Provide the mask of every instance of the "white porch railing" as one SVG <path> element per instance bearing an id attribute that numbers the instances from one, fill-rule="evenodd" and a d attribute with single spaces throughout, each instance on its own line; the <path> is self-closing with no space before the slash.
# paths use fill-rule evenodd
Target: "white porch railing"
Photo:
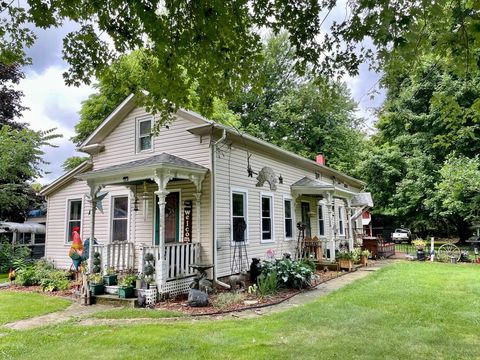
<path id="1" fill-rule="evenodd" d="M 102 245 L 94 245 L 93 248 L 94 252 L 100 253 L 102 262 L 102 267 L 104 271 L 107 268 L 113 268 L 118 271 L 121 271 L 129 269 L 133 269 L 135 266 L 135 250 L 134 243 L 130 242 L 115 242 L 111 243 Z"/>
<path id="2" fill-rule="evenodd" d="M 201 250 L 200 243 L 165 243 L 164 259 L 166 264 L 166 281 L 185 278 L 195 275 L 197 273 L 189 266 L 199 262 L 200 258 L 200 252 Z M 143 272 L 145 264 L 144 258 L 147 253 L 153 253 L 157 262 L 160 257 L 160 248 L 157 246 L 145 246 L 142 250 L 141 260 L 140 261 L 139 272 Z"/>

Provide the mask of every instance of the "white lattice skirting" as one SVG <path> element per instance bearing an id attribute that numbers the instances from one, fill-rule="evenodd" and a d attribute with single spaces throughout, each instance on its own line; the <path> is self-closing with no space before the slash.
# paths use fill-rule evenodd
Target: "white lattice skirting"
<path id="1" fill-rule="evenodd" d="M 159 290 L 160 293 L 163 294 L 167 293 L 172 297 L 176 296 L 176 295 L 188 293 L 189 289 L 194 277 L 190 277 L 186 278 L 168 281 L 165 285 L 166 286 L 158 286 Z"/>

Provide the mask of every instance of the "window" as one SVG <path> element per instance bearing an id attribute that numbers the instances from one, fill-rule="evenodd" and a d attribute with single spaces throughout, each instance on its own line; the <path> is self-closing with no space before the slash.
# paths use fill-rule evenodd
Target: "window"
<path id="1" fill-rule="evenodd" d="M 273 199 L 272 195 L 261 195 L 261 235 L 262 233 L 261 241 L 266 241 L 273 240 L 273 223 L 272 219 L 273 211 L 272 207 Z"/>
<path id="2" fill-rule="evenodd" d="M 138 123 L 138 152 L 147 151 L 152 150 L 152 121 L 151 119 L 148 119 L 144 120 L 140 120 Z"/>
<path id="3" fill-rule="evenodd" d="M 320 204 L 318 207 L 318 218 L 319 232 L 319 236 L 325 236 L 325 210 L 324 205 Z"/>
<path id="4" fill-rule="evenodd" d="M 293 236 L 293 231 L 292 204 L 292 200 L 288 199 L 284 199 L 284 209 L 285 229 L 285 238 L 290 240 Z"/>
<path id="5" fill-rule="evenodd" d="M 247 228 L 247 217 L 246 196 L 247 196 L 246 192 L 234 191 L 232 193 L 232 240 L 235 242 L 241 242 L 247 240 Z"/>
<path id="6" fill-rule="evenodd" d="M 72 236 L 73 228 L 77 226 L 81 228 L 82 212 L 82 199 L 76 199 L 74 200 L 69 200 L 67 208 L 67 235 L 66 237 L 68 242 L 72 242 Z"/>
<path id="7" fill-rule="evenodd" d="M 339 231 L 339 235 L 344 235 L 344 229 L 343 212 L 343 207 L 339 207 L 338 210 L 338 221 Z"/>
<path id="8" fill-rule="evenodd" d="M 112 216 L 112 232 L 111 241 L 127 241 L 128 216 L 128 196 L 120 196 L 112 198 L 113 203 Z"/>

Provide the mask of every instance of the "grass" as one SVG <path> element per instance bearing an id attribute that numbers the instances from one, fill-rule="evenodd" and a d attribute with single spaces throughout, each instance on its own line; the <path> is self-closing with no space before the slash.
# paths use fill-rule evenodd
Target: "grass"
<path id="1" fill-rule="evenodd" d="M 0 293 L 0 325 L 11 322 L 32 317 L 37 316 L 56 311 L 62 310 L 69 306 L 71 302 L 67 300 L 36 293 L 17 292 L 5 290 L 1 290 Z"/>
<path id="2" fill-rule="evenodd" d="M 9 281 L 8 278 L 8 274 L 6 273 L 2 274 L 4 273 L 0 273 L 0 283 L 4 283 Z"/>
<path id="3" fill-rule="evenodd" d="M 105 319 L 121 319 L 144 318 L 164 318 L 181 317 L 184 315 L 181 313 L 171 311 L 161 310 L 139 309 L 123 308 L 117 308 L 119 309 L 107 310 L 93 314 L 88 318 Z"/>
<path id="4" fill-rule="evenodd" d="M 314 302 L 282 313 L 251 319 L 193 321 L 189 319 L 174 323 L 85 327 L 72 324 L 19 332 L 10 332 L 0 338 L 0 359 L 65 359 L 76 353 L 86 358 L 119 359 L 166 358 L 177 359 L 301 359 L 480 359 L 480 338 L 477 333 L 480 326 L 480 295 L 480 266 L 406 262 L 387 267 Z"/>

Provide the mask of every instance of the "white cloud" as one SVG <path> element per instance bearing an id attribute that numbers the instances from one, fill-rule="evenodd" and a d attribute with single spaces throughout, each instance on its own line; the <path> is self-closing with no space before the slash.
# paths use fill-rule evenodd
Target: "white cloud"
<path id="1" fill-rule="evenodd" d="M 59 148 L 44 147 L 45 159 L 52 163 L 45 167 L 51 174 L 37 180 L 43 184 L 50 182 L 63 173 L 61 165 L 66 158 L 70 156 L 83 154 L 76 153 L 73 145 L 69 139 L 74 135 L 74 126 L 79 120 L 78 112 L 81 106 L 81 102 L 85 99 L 94 91 L 90 86 L 73 87 L 69 87 L 65 85 L 62 74 L 66 70 L 56 66 L 48 67 L 41 75 L 35 72 L 28 72 L 25 79 L 22 80 L 18 88 L 24 92 L 23 104 L 29 108 L 29 110 L 24 111 L 22 121 L 29 123 L 31 128 L 35 130 L 47 130 L 53 128 L 57 128 L 56 132 L 62 134 L 63 138 L 54 140 L 53 143 L 59 146 Z"/>

